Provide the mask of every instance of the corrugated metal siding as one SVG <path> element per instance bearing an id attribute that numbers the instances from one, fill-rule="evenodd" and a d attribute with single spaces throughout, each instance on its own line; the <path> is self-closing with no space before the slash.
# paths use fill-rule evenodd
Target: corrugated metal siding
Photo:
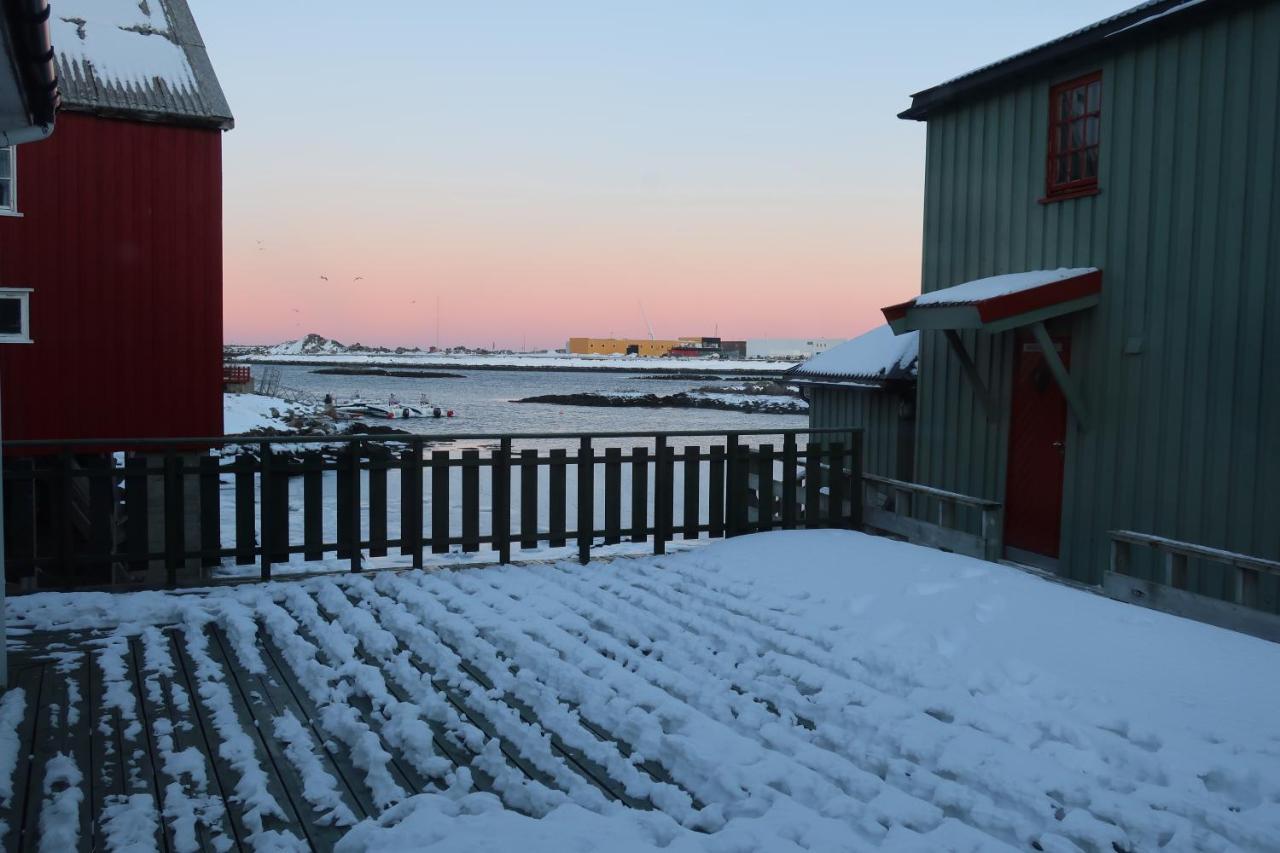
<path id="1" fill-rule="evenodd" d="M 858 390 L 827 387 L 811 387 L 806 391 L 810 401 L 810 425 L 815 428 L 830 428 L 851 427 L 863 429 L 863 471 L 887 477 L 898 477 L 899 419 L 900 397 L 894 392 L 882 390 Z"/>
<path id="2" fill-rule="evenodd" d="M 924 293 L 978 277 L 1033 268 L 1094 265 L 1104 269 L 1102 304 L 1057 326 L 1072 337 L 1072 367 L 1093 420 L 1089 433 L 1068 429 L 1062 570 L 1074 579 L 1097 582 L 1107 559 L 1107 530 L 1129 528 L 1270 558 L 1280 558 L 1280 367 L 1280 186 L 1276 171 L 1280 95 L 1280 3 L 1272 2 L 1218 17 L 1205 27 L 1176 33 L 1020 86 L 933 119 L 928 124 L 923 283 Z M 1004 409 L 994 423 L 983 413 L 940 333 L 922 332 L 918 412 L 917 473 L 922 483 L 1003 500 L 1013 336 L 964 335 Z M 1104 92 L 1099 196 L 1042 205 L 1049 84 L 1102 67 Z M 1195 578 L 1202 592 L 1221 593 L 1226 579 L 1208 571 Z M 1128 342 L 1140 342 L 1141 354 L 1124 355 Z M 1276 609 L 1276 587 L 1271 583 L 1266 607 Z"/>
<path id="3" fill-rule="evenodd" d="M 221 434 L 222 282 L 221 207 L 221 132 L 67 114 L 59 117 L 57 131 L 50 139 L 17 149 L 19 217 L 0 217 L 0 285 L 31 287 L 32 344 L 0 346 L 5 439 L 176 437 Z"/>

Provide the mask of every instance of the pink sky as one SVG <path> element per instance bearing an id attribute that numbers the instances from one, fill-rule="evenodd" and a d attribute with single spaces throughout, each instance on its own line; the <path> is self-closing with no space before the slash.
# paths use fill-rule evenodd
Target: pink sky
<path id="1" fill-rule="evenodd" d="M 913 92 L 1116 11 L 1115 2 L 1088 0 L 1066 6 L 995 0 L 981 9 L 935 0 L 873 8 L 836 0 L 788 4 L 721 0 L 604 4 L 588 0 L 435 4 L 390 0 L 374 15 L 352 15 L 349 4 L 316 0 L 303 16 L 287 5 L 235 0 L 192 2 L 238 123 L 225 137 L 225 325 L 228 342 L 273 342 L 315 332 L 344 341 L 410 346 L 435 344 L 436 300 L 441 300 L 442 344 L 559 347 L 572 335 L 644 336 L 641 300 L 659 337 L 719 333 L 723 338 L 852 336 L 882 322 L 878 308 L 918 293 L 925 127 L 895 118 Z"/>

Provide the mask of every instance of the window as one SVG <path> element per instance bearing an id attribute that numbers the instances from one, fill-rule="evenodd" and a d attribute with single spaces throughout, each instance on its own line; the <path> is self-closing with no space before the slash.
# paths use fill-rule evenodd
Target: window
<path id="1" fill-rule="evenodd" d="M 1054 86 L 1050 92 L 1050 114 L 1046 185 L 1046 194 L 1049 199 L 1091 194 L 1097 191 L 1101 108 L 1101 71 Z"/>
<path id="2" fill-rule="evenodd" d="M 29 297 L 31 292 L 29 288 L 0 288 L 0 343 L 30 343 Z"/>
<path id="3" fill-rule="evenodd" d="M 16 165 L 15 150 L 13 146 L 0 147 L 0 213 L 16 213 Z"/>

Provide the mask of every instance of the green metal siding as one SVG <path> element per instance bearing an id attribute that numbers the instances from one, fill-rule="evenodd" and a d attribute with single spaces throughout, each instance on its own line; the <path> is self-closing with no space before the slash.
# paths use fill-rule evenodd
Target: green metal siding
<path id="1" fill-rule="evenodd" d="M 888 390 L 852 389 L 829 387 L 812 387 L 806 390 L 810 401 L 810 425 L 815 428 L 829 428 L 850 427 L 863 429 L 863 471 L 882 476 L 897 478 L 901 473 L 898 469 L 900 407 L 903 400 L 898 394 Z"/>
<path id="2" fill-rule="evenodd" d="M 1275 559 L 1280 557 L 1280 183 L 1276 174 L 1280 101 L 1280 2 L 1266 2 L 1075 65 L 932 118 L 928 123 L 922 292 L 990 275 L 1039 268 L 1096 266 L 1104 270 L 1101 305 L 1050 327 L 1072 337 L 1071 367 L 1093 421 L 1089 433 L 1068 427 L 1061 564 L 1064 575 L 1097 583 L 1108 560 L 1107 530 L 1127 528 Z M 1013 335 L 963 335 L 1002 406 L 1001 417 L 989 421 L 939 332 L 922 332 L 916 470 L 922 483 L 1003 501 Z M 1049 85 L 1101 68 L 1104 77 L 1099 195 L 1043 205 Z M 1197 572 L 1193 582 L 1203 593 L 1222 594 L 1227 580 L 1218 572 Z M 1277 610 L 1276 584 L 1268 584 L 1264 607 Z M 1124 354 L 1129 343 L 1140 344 L 1140 354 Z"/>

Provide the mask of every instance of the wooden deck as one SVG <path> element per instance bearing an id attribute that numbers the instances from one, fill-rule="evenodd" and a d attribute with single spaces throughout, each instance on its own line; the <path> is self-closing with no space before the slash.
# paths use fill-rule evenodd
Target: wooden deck
<path id="1" fill-rule="evenodd" d="M 309 592 L 285 605 L 299 619 L 298 636 L 315 648 L 357 719 L 333 725 L 334 707 L 320 707 L 260 615 L 247 608 L 251 641 L 263 664 L 258 668 L 228 635 L 247 628 L 223 612 L 220 619 L 109 631 L 28 633 L 10 657 L 11 688 L 22 688 L 27 703 L 17 734 L 22 745 L 13 775 L 14 795 L 0 815 L 7 824 L 5 850 L 37 850 L 46 834 L 64 832 L 78 850 L 114 849 L 123 839 L 141 843 L 140 849 L 175 850 L 331 849 L 354 821 L 377 815 L 393 801 L 412 793 L 444 790 L 460 768 L 468 768 L 474 789 L 498 793 L 512 783 L 495 781 L 504 771 L 552 792 L 575 788 L 505 735 L 524 726 L 543 733 L 556 762 L 606 799 L 641 809 L 654 808 L 647 798 L 631 795 L 598 764 L 562 739 L 563 728 L 543 727 L 526 700 L 499 689 L 486 674 L 494 663 L 516 670 L 497 656 L 482 663 L 468 659 L 438 634 L 431 637 L 457 666 L 447 673 L 397 639 L 396 650 L 431 687 L 425 697 L 361 641 L 354 662 L 340 660 L 340 648 L 306 627 L 308 614 L 336 624 L 371 600 L 405 616 L 401 606 L 363 586 L 363 596 L 325 579 L 328 590 L 344 589 L 345 603 L 316 606 Z M 309 737 L 302 744 L 333 788 L 328 803 L 309 795 L 304 766 L 277 727 L 291 713 Z M 429 719 L 430 748 L 391 728 L 388 701 L 428 705 L 436 701 L 444 710 Z M 632 755 L 629 745 L 582 718 L 582 731 L 625 757 Z M 652 782 L 677 789 L 665 768 L 651 759 L 635 765 Z M 370 741 L 387 756 L 382 780 L 367 766 Z M 489 741 L 498 743 L 504 770 L 494 771 L 491 758 L 476 760 Z M 371 676 L 385 686 L 390 700 L 362 690 L 358 681 Z M 255 778 L 277 807 L 255 803 Z M 345 725 L 361 730 L 345 742 L 336 733 Z M 220 708 L 217 694 L 224 688 L 231 701 Z M 360 676 L 344 664 L 366 665 Z M 246 587 L 229 596 L 245 602 Z"/>

